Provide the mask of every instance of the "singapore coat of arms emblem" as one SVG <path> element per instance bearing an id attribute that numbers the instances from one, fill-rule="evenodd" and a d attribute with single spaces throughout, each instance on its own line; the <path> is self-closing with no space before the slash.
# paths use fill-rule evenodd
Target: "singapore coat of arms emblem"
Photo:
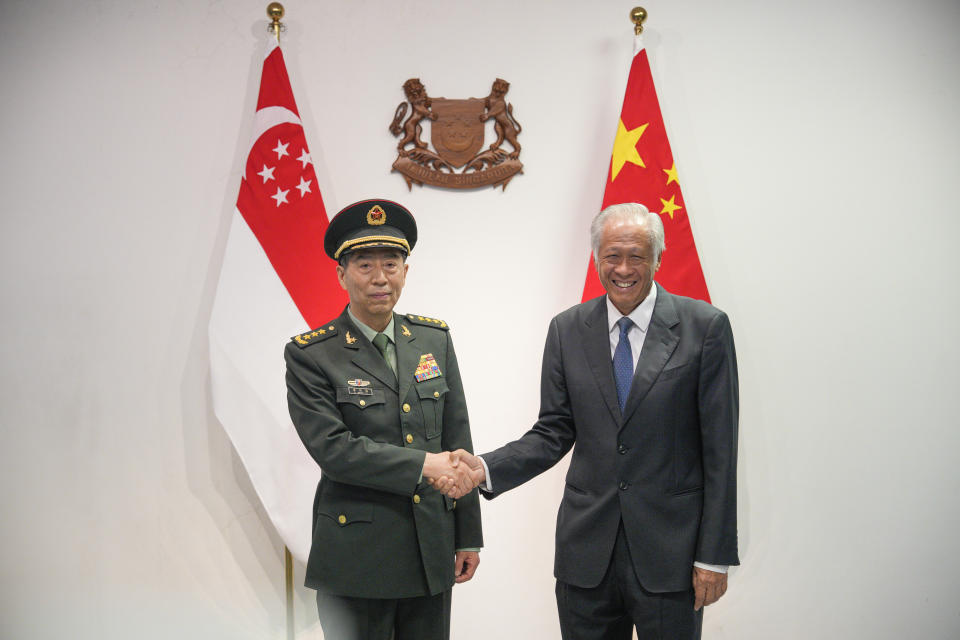
<path id="1" fill-rule="evenodd" d="M 410 190 L 414 183 L 457 189 L 471 189 L 490 185 L 505 188 L 511 178 L 522 171 L 523 165 L 518 159 L 521 148 L 517 138 L 522 128 L 513 115 L 513 106 L 504 99 L 510 84 L 499 78 L 494 81 L 490 94 L 485 98 L 452 99 L 427 97 L 424 85 L 415 77 L 403 84 L 407 101 L 398 105 L 390 129 L 394 136 L 401 137 L 393 169 L 403 175 Z M 497 137 L 494 143 L 483 149 L 486 121 L 493 121 L 493 129 Z M 421 139 L 424 121 L 429 123 L 432 149 Z M 512 147 L 507 151 L 501 147 L 506 142 Z"/>

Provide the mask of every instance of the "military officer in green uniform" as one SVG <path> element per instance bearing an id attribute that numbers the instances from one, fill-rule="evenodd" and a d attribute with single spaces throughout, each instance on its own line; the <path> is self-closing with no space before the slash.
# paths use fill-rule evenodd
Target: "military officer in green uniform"
<path id="1" fill-rule="evenodd" d="M 477 490 L 453 500 L 473 484 L 466 465 L 459 466 L 448 451 L 472 448 L 466 403 L 448 324 L 428 317 L 393 314 L 408 268 L 406 259 L 417 239 L 416 221 L 405 207 L 388 200 L 367 200 L 345 207 L 330 223 L 323 242 L 326 253 L 337 262 L 338 281 L 349 294 L 349 305 L 339 317 L 291 340 L 285 348 L 289 410 L 298 434 L 322 471 L 313 506 L 313 535 L 305 583 L 316 590 L 320 621 L 327 640 L 448 640 L 452 585 L 469 580 L 478 566 L 482 535 Z M 449 496 L 431 487 L 430 479 L 449 490 Z"/>

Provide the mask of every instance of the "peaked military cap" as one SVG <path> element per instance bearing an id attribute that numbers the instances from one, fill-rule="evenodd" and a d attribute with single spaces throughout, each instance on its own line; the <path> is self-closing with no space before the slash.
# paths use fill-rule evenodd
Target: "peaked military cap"
<path id="1" fill-rule="evenodd" d="M 414 218 L 406 208 L 395 202 L 382 199 L 371 199 L 354 203 L 344 208 L 332 219 L 324 237 L 324 250 L 327 255 L 335 260 L 348 253 L 362 248 L 383 247 L 398 249 L 409 255 L 417 239 L 417 230 Z"/>

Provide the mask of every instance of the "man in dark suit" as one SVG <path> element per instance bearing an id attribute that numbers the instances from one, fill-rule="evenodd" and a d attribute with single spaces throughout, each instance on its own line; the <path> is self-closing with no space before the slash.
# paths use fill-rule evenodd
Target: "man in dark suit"
<path id="1" fill-rule="evenodd" d="M 565 640 L 629 640 L 634 625 L 640 638 L 700 638 L 702 607 L 716 601 L 726 590 L 726 567 L 738 564 L 736 525 L 736 462 L 738 407 L 737 367 L 732 333 L 726 314 L 704 302 L 671 294 L 653 282 L 664 248 L 664 230 L 658 215 L 635 203 L 609 206 L 592 222 L 591 235 L 596 268 L 607 295 L 570 308 L 551 320 L 543 359 L 539 421 L 523 437 L 481 457 L 457 452 L 476 471 L 482 470 L 484 496 L 490 499 L 525 482 L 554 465 L 574 447 L 557 521 L 555 569 L 557 599 L 562 635 Z"/>
<path id="2" fill-rule="evenodd" d="M 448 640 L 452 584 L 469 580 L 478 566 L 482 538 L 478 494 L 473 490 L 457 500 L 434 489 L 427 481 L 441 477 L 451 478 L 451 492 L 459 495 L 469 489 L 466 468 L 455 469 L 448 450 L 472 448 L 466 404 L 454 349 L 446 322 L 414 315 L 400 316 L 393 313 L 408 271 L 406 257 L 416 242 L 416 225 L 410 213 L 398 203 L 372 199 L 346 207 L 331 222 L 323 242 L 326 253 L 336 261 L 340 284 L 348 291 L 350 303 L 339 317 L 291 340 L 285 349 L 289 411 L 301 439 L 323 472 L 314 500 L 312 545 L 306 572 L 306 585 L 317 590 L 318 608 L 325 638 L 332 640 Z"/>

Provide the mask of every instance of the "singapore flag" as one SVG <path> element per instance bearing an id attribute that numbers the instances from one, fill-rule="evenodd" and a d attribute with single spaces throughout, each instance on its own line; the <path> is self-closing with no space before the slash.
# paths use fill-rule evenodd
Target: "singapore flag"
<path id="1" fill-rule="evenodd" d="M 305 563 L 309 551 L 313 494 L 321 473 L 296 434 L 287 411 L 283 349 L 288 339 L 339 315 L 346 303 L 346 295 L 336 280 L 334 264 L 321 250 L 328 219 L 280 48 L 274 41 L 264 60 L 253 135 L 231 226 L 209 327 L 212 391 L 215 413 L 229 435 L 274 526 L 293 555 Z"/>

